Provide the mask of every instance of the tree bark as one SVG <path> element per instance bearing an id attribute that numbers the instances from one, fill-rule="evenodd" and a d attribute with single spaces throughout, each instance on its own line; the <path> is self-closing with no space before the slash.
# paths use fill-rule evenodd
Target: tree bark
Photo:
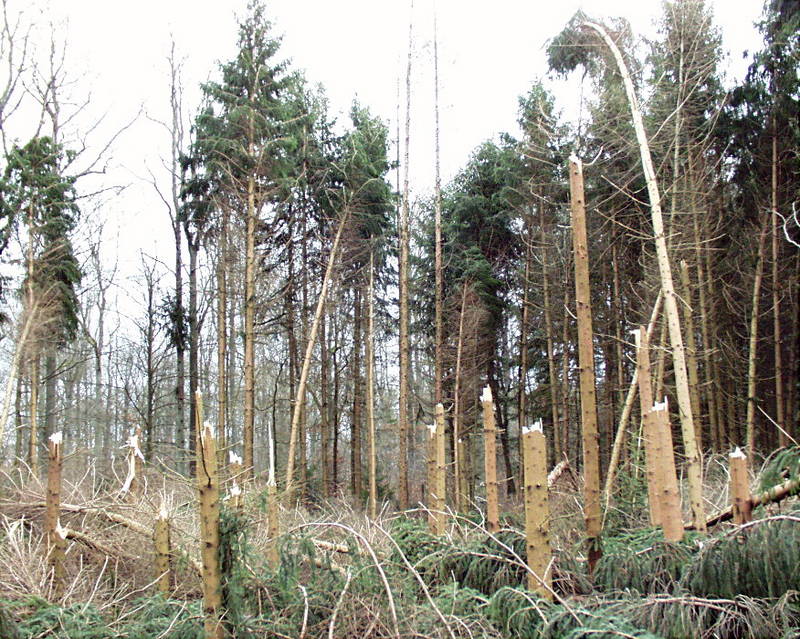
<path id="1" fill-rule="evenodd" d="M 748 453 L 748 460 L 752 460 L 755 453 L 755 419 L 757 383 L 756 371 L 757 363 L 759 307 L 761 287 L 763 276 L 765 245 L 765 240 L 769 225 L 765 220 L 759 235 L 756 270 L 754 278 L 750 322 L 747 385 L 746 445 L 746 449 Z"/>
<path id="2" fill-rule="evenodd" d="M 410 359 L 409 326 L 409 289 L 408 272 L 409 250 L 409 211 L 410 205 L 409 176 L 411 106 L 411 76 L 413 33 L 413 22 L 409 23 L 409 42 L 406 75 L 406 103 L 403 193 L 399 224 L 399 385 L 398 431 L 399 443 L 398 486 L 398 506 L 401 511 L 409 509 L 408 473 L 408 457 L 409 419 L 408 419 Z"/>
<path id="3" fill-rule="evenodd" d="M 314 346 L 332 277 L 334 264 L 337 256 L 342 233 L 349 217 L 349 210 L 345 210 L 340 221 L 338 230 L 331 248 L 328 262 L 321 288 L 313 321 L 307 342 L 305 354 L 293 410 L 287 459 L 286 480 L 285 488 L 287 499 L 291 500 L 294 477 L 294 460 L 298 437 L 299 423 Z"/>
<path id="4" fill-rule="evenodd" d="M 661 208 L 661 199 L 640 109 L 631 78 L 618 47 L 602 26 L 586 21 L 584 25 L 596 31 L 611 51 L 623 80 L 638 144 L 649 197 L 658 265 L 671 344 L 677 396 L 686 458 L 687 473 L 693 522 L 699 531 L 705 531 L 705 518 L 702 491 L 702 459 L 696 444 L 696 436 L 689 389 L 688 376 L 679 314 L 664 230 Z"/>
<path id="5" fill-rule="evenodd" d="M 586 228 L 582 165 L 581 160 L 573 156 L 570 160 L 570 185 L 574 259 L 575 265 L 576 313 L 578 321 L 578 337 L 583 455 L 584 485 L 584 513 L 588 546 L 589 569 L 591 573 L 601 555 L 599 536 L 601 532 L 600 494 L 599 441 L 595 385 L 594 354 L 589 273 L 588 244 Z"/>

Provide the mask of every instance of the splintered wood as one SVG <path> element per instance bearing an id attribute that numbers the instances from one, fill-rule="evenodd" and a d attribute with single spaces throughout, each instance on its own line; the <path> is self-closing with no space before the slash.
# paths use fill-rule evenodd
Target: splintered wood
<path id="1" fill-rule="evenodd" d="M 548 599 L 552 599 L 552 574 L 551 570 L 552 556 L 549 538 L 549 505 L 546 442 L 540 419 L 531 427 L 522 429 L 524 465 L 524 485 L 527 561 L 529 570 L 528 579 L 528 589 L 535 592 Z"/>
<path id="2" fill-rule="evenodd" d="M 490 387 L 485 386 L 481 398 L 483 411 L 484 433 L 484 458 L 487 510 L 486 514 L 488 530 L 493 533 L 498 532 L 500 528 L 499 523 L 498 491 L 496 464 L 496 432 L 494 410 L 494 404 Z"/>

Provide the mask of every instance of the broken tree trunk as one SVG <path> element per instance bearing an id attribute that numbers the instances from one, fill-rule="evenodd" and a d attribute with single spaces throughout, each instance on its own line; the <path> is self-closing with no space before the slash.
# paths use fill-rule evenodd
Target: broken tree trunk
<path id="1" fill-rule="evenodd" d="M 157 591 L 163 595 L 168 596 L 170 589 L 171 574 L 170 565 L 171 550 L 170 545 L 170 534 L 169 515 L 163 502 L 155 521 L 153 538 L 155 555 L 154 559 L 155 575 Z"/>
<path id="2" fill-rule="evenodd" d="M 600 496 L 599 439 L 596 402 L 592 319 L 590 295 L 588 245 L 586 226 L 582 163 L 578 157 L 571 156 L 569 161 L 570 169 L 571 212 L 575 275 L 576 307 L 578 338 L 581 418 L 584 470 L 584 514 L 588 547 L 589 568 L 591 573 L 601 554 L 599 540 L 601 529 Z"/>
<path id="3" fill-rule="evenodd" d="M 487 507 L 486 515 L 488 531 L 494 533 L 500 530 L 499 521 L 498 490 L 496 464 L 496 434 L 494 404 L 490 387 L 486 385 L 483 390 L 481 398 L 483 412 L 484 432 L 484 464 Z"/>
<path id="4" fill-rule="evenodd" d="M 62 457 L 62 435 L 60 431 L 50 436 L 48 443 L 49 458 L 48 462 L 45 526 L 48 547 L 47 554 L 48 565 L 52 571 L 53 586 L 55 597 L 60 597 L 64 584 L 66 575 L 64 566 L 66 546 L 66 531 L 61 527 L 60 520 Z"/>
<path id="5" fill-rule="evenodd" d="M 595 31 L 611 51 L 621 75 L 630 109 L 649 197 L 657 258 L 671 346 L 676 389 L 686 461 L 686 469 L 693 522 L 698 530 L 702 531 L 706 528 L 702 491 L 702 462 L 700 452 L 697 448 L 694 419 L 692 411 L 687 369 L 681 326 L 664 229 L 661 206 L 661 198 L 641 113 L 633 83 L 619 48 L 603 27 L 590 21 L 582 24 Z"/>
<path id="6" fill-rule="evenodd" d="M 525 507 L 527 564 L 530 571 L 528 575 L 528 589 L 549 600 L 552 600 L 552 555 L 549 537 L 549 522 L 550 516 L 548 492 L 547 458 L 546 441 L 540 419 L 533 426 L 522 430 L 524 466 Z"/>
<path id="7" fill-rule="evenodd" d="M 199 493 L 203 597 L 204 625 L 206 639 L 224 639 L 224 630 L 221 620 L 221 579 L 218 553 L 220 529 L 219 478 L 217 464 L 216 440 L 210 424 L 206 423 L 200 433 L 196 467 L 198 489 Z"/>
<path id="8" fill-rule="evenodd" d="M 609 463 L 603 495 L 604 515 L 607 511 L 620 458 L 625 434 L 632 410 L 638 384 L 638 367 L 634 371 L 627 394 L 624 401 Z M 648 342 L 652 335 L 657 317 L 660 312 L 662 297 L 661 292 L 659 291 L 646 331 Z"/>
<path id="9" fill-rule="evenodd" d="M 745 455 L 738 446 L 734 452 L 730 454 L 729 458 L 730 470 L 730 487 L 731 503 L 734 523 L 738 525 L 744 524 L 752 520 L 752 503 L 749 485 L 749 481 L 747 465 L 747 460 Z"/>
<path id="10" fill-rule="evenodd" d="M 294 476 L 294 459 L 302 410 L 305 403 L 306 387 L 316 338 L 332 277 L 333 270 L 343 230 L 349 217 L 349 209 L 346 209 L 341 219 L 330 253 L 318 300 L 313 322 L 308 337 L 305 354 L 292 415 L 286 474 L 285 492 L 287 501 L 291 501 Z M 247 469 L 247 459 L 245 459 L 245 469 Z"/>
<path id="11" fill-rule="evenodd" d="M 656 455 L 656 443 L 653 436 L 654 430 L 650 424 L 653 400 L 650 370 L 650 361 L 649 352 L 650 334 L 641 327 L 633 332 L 637 350 L 637 374 L 639 386 L 640 406 L 646 463 L 646 474 L 651 526 L 660 526 L 662 522 L 661 502 L 658 496 L 658 485 Z"/>
<path id="12" fill-rule="evenodd" d="M 446 527 L 446 517 L 445 513 L 446 505 L 446 467 L 445 444 L 446 440 L 445 431 L 445 424 L 444 407 L 440 402 L 435 408 L 435 424 L 436 428 L 435 439 L 435 480 L 434 487 L 435 499 L 434 503 L 436 524 L 436 534 L 443 535 Z"/>
<path id="13" fill-rule="evenodd" d="M 652 428 L 652 436 L 655 442 L 654 450 L 657 473 L 657 497 L 660 502 L 660 508 L 662 520 L 661 524 L 665 540 L 675 542 L 682 540 L 684 534 L 682 516 L 680 495 L 675 466 L 671 428 L 669 420 L 668 403 L 665 396 L 664 402 L 653 404 L 648 421 Z"/>

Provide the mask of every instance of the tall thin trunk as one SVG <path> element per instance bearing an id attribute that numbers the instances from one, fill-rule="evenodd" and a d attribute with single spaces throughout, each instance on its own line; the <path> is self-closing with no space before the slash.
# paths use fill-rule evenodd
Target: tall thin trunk
<path id="1" fill-rule="evenodd" d="M 465 281 L 462 288 L 462 297 L 459 320 L 454 381 L 453 431 L 454 443 L 454 458 L 455 498 L 456 512 L 463 512 L 468 497 L 462 487 L 460 480 L 463 474 L 465 462 L 461 454 L 463 447 L 461 428 L 462 411 L 461 398 L 461 378 L 464 337 L 464 317 L 466 305 L 467 282 Z"/>
<path id="2" fill-rule="evenodd" d="M 46 441 L 55 431 L 54 427 L 55 423 L 56 391 L 56 360 L 55 355 L 50 349 L 44 357 L 45 367 L 44 371 L 45 393 L 44 420 L 44 431 L 43 436 Z"/>
<path id="3" fill-rule="evenodd" d="M 693 522 L 698 531 L 706 530 L 702 490 L 702 465 L 701 454 L 697 447 L 694 419 L 692 411 L 687 369 L 679 314 L 664 230 L 661 208 L 661 199 L 640 109 L 631 78 L 619 49 L 602 26 L 586 21 L 584 25 L 596 31 L 612 52 L 623 80 L 638 144 L 649 197 L 659 271 L 670 338 L 677 396 L 686 460 L 690 499 Z"/>
<path id="4" fill-rule="evenodd" d="M 368 434 L 369 440 L 369 462 L 368 466 L 369 478 L 369 516 L 373 519 L 377 518 L 376 438 L 376 433 L 374 409 L 374 302 L 374 252 L 370 251 L 370 257 L 367 308 L 366 371 L 367 378 L 366 385 L 367 403 L 366 401 Z"/>
<path id="5" fill-rule="evenodd" d="M 440 151 L 439 94 L 438 57 L 438 35 L 436 14 L 434 14 L 434 88 L 435 140 L 435 172 L 434 195 L 435 236 L 435 381 L 434 404 L 442 404 L 443 364 L 443 274 L 442 249 L 441 198 Z"/>
<path id="6" fill-rule="evenodd" d="M 757 379 L 756 374 L 760 293 L 763 276 L 765 245 L 766 236 L 769 226 L 765 220 L 759 236 L 756 268 L 754 278 L 750 322 L 747 385 L 746 447 L 748 460 L 753 461 L 755 453 L 755 425 L 756 391 Z"/>
<path id="7" fill-rule="evenodd" d="M 329 407 L 329 374 L 328 349 L 326 329 L 327 319 L 327 311 L 323 311 L 323 315 L 320 327 L 320 405 L 321 475 L 323 496 L 327 498 L 332 496 L 330 476 L 330 430 Z"/>
<path id="8" fill-rule="evenodd" d="M 190 396 L 194 397 L 199 388 L 199 336 L 198 313 L 198 285 L 197 281 L 199 242 L 197 237 L 186 227 L 189 255 L 189 309 L 188 313 L 189 333 L 189 382 Z M 195 454 L 196 436 L 188 437 L 190 467 L 195 463 Z M 197 419 L 195 402 L 190 402 L 190 424 L 195 424 Z"/>
<path id="9" fill-rule="evenodd" d="M 247 206 L 245 272 L 245 310 L 244 333 L 244 412 L 243 435 L 243 469 L 246 477 L 252 476 L 254 463 L 254 391 L 255 376 L 254 353 L 255 329 L 255 233 L 256 222 L 255 201 L 255 184 L 253 176 L 249 176 L 247 184 L 248 201 Z"/>
<path id="10" fill-rule="evenodd" d="M 227 382 L 227 303 L 228 229 L 228 221 L 229 217 L 227 207 L 223 207 L 222 220 L 219 237 L 219 250 L 216 275 L 217 283 L 217 392 L 217 430 L 220 443 L 220 449 L 224 451 L 228 445 L 227 420 L 227 407 L 228 401 Z"/>
<path id="11" fill-rule="evenodd" d="M 38 423 L 39 376 L 39 363 L 38 356 L 34 356 L 30 362 L 30 396 L 29 419 L 30 423 L 29 432 L 28 464 L 31 472 L 34 477 L 38 477 L 39 469 Z"/>
<path id="12" fill-rule="evenodd" d="M 584 513 L 588 546 L 589 569 L 591 573 L 601 554 L 599 540 L 601 529 L 600 494 L 599 440 L 595 384 L 594 356 L 587 233 L 586 229 L 582 161 L 573 155 L 570 159 L 570 181 L 571 207 L 575 269 L 576 311 L 578 323 L 578 337 L 583 455 L 584 485 Z"/>
<path id="13" fill-rule="evenodd" d="M 772 269 L 773 327 L 775 382 L 775 412 L 778 429 L 778 441 L 780 447 L 787 446 L 789 442 L 786 432 L 786 423 L 784 411 L 783 372 L 782 353 L 782 337 L 780 317 L 781 289 L 778 266 L 779 254 L 779 235 L 780 223 L 778 211 L 778 168 L 777 135 L 775 119 L 773 116 L 772 129 L 771 191 L 772 225 L 772 243 L 771 247 Z M 752 457 L 752 449 L 749 453 Z"/>
<path id="14" fill-rule="evenodd" d="M 398 426 L 399 448 L 398 479 L 398 505 L 400 510 L 406 510 L 409 506 L 408 475 L 408 456 L 409 418 L 408 420 L 410 347 L 409 338 L 409 289 L 408 274 L 409 248 L 409 171 L 411 108 L 411 78 L 413 31 L 413 20 L 409 22 L 409 42 L 406 75 L 406 105 L 403 191 L 399 229 L 399 389 Z M 413 11 L 413 0 L 411 6 Z"/>
<path id="15" fill-rule="evenodd" d="M 519 364 L 517 410 L 518 414 L 518 426 L 520 431 L 519 444 L 520 459 L 522 457 L 522 440 L 521 433 L 527 426 L 527 388 L 528 366 L 528 346 L 529 300 L 529 290 L 531 275 L 532 249 L 532 226 L 529 213 L 525 218 L 525 256 L 523 280 L 521 284 L 522 288 L 522 297 L 519 342 Z M 524 474 L 524 464 L 520 465 Z"/>
<path id="16" fill-rule="evenodd" d="M 558 387 L 556 367 L 554 352 L 554 343 L 552 313 L 550 306 L 549 267 L 548 266 L 548 248 L 546 242 L 543 208 L 540 204 L 540 226 L 542 234 L 542 249 L 541 253 L 542 275 L 543 312 L 545 328 L 550 402 L 553 435 L 553 447 L 555 459 L 560 460 L 563 453 L 561 438 L 562 425 L 559 421 L 558 396 Z"/>
<path id="17" fill-rule="evenodd" d="M 341 236 L 349 218 L 349 209 L 346 209 L 343 214 L 331 249 L 318 300 L 314 318 L 308 338 L 299 382 L 292 415 L 287 463 L 285 492 L 290 500 L 294 479 L 294 460 L 297 444 L 300 418 L 306 392 L 306 386 L 315 342 L 332 277 L 334 264 L 337 258 Z"/>
<path id="18" fill-rule="evenodd" d="M 351 427 L 351 491 L 356 500 L 360 502 L 363 486 L 361 440 L 362 436 L 362 405 L 363 379 L 361 369 L 361 354 L 363 342 L 362 337 L 362 321 L 363 317 L 361 284 L 357 283 L 354 294 L 353 356 L 352 363 L 353 397 Z"/>
<path id="19" fill-rule="evenodd" d="M 696 434 L 697 447 L 701 452 L 703 449 L 702 426 L 700 418 L 701 413 L 700 404 L 699 376 L 698 372 L 697 353 L 693 314 L 693 298 L 688 263 L 683 259 L 680 264 L 683 295 L 684 321 L 687 340 L 686 352 L 690 395 L 693 413 L 697 417 Z"/>

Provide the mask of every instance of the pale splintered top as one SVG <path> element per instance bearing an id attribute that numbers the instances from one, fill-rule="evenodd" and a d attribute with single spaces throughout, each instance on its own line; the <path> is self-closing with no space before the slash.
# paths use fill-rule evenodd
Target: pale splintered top
<path id="1" fill-rule="evenodd" d="M 54 433 L 49 437 L 49 441 L 56 445 L 61 445 L 63 440 L 63 436 L 61 431 L 59 431 Z"/>
<path id="2" fill-rule="evenodd" d="M 746 456 L 743 452 L 740 447 L 737 446 L 735 450 L 729 455 L 730 458 L 734 459 L 746 458 Z"/>
<path id="3" fill-rule="evenodd" d="M 527 427 L 523 427 L 521 431 L 523 435 L 534 432 L 538 432 L 543 433 L 543 423 L 541 419 L 537 419 L 531 426 Z"/>
<path id="4" fill-rule="evenodd" d="M 486 385 L 483 389 L 483 391 L 481 397 L 481 401 L 485 403 L 486 402 L 491 402 L 492 400 L 492 392 L 490 386 Z"/>
<path id="5" fill-rule="evenodd" d="M 569 157 L 569 161 L 572 163 L 577 164 L 579 167 L 582 163 L 581 159 L 575 154 L 573 152 Z"/>
<path id="6" fill-rule="evenodd" d="M 229 454 L 229 463 L 232 464 L 240 464 L 240 466 L 243 462 L 243 458 L 238 455 L 232 451 L 230 451 Z"/>
<path id="7" fill-rule="evenodd" d="M 657 411 L 664 411 L 668 409 L 668 399 L 665 395 L 663 402 L 655 402 L 651 410 L 654 412 Z"/>

